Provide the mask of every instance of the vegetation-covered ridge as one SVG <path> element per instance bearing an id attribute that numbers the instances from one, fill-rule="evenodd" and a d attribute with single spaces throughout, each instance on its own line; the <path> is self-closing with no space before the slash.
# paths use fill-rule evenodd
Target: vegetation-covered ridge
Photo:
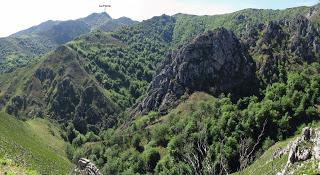
<path id="1" fill-rule="evenodd" d="M 112 19 L 108 14 L 104 13 L 95 13 L 83 18 L 75 20 L 63 21 L 47 21 L 38 25 L 22 31 L 16 33 L 8 37 L 4 38 L 0 38 L 0 72 L 9 72 L 14 70 L 18 67 L 22 67 L 30 64 L 35 61 L 39 59 L 38 57 L 48 52 L 53 50 L 59 46 L 59 45 L 64 44 L 74 39 L 79 36 L 96 30 L 107 31 L 112 31 L 122 26 L 125 26 L 137 23 L 128 18 Z"/>

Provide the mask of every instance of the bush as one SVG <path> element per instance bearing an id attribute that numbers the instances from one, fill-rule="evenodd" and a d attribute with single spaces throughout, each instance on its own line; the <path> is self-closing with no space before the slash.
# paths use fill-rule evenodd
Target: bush
<path id="1" fill-rule="evenodd" d="M 74 155 L 75 149 L 72 145 L 68 143 L 66 147 L 66 154 L 68 159 L 71 160 L 72 160 Z"/>
<path id="2" fill-rule="evenodd" d="M 83 144 L 87 141 L 85 136 L 81 134 L 77 134 L 79 135 L 72 141 L 72 145 L 73 145 L 77 147 L 81 146 Z"/>
<path id="3" fill-rule="evenodd" d="M 143 152 L 143 156 L 145 164 L 145 167 L 146 171 L 151 172 L 153 172 L 157 164 L 160 159 L 160 154 L 155 148 L 151 148 L 149 149 L 148 149 Z"/>
<path id="4" fill-rule="evenodd" d="M 100 137 L 95 134 L 92 132 L 88 132 L 85 137 L 86 137 L 86 141 L 89 142 L 96 142 L 100 140 Z"/>
<path id="5" fill-rule="evenodd" d="M 263 143 L 262 149 L 265 151 L 268 150 L 271 146 L 275 144 L 275 141 L 271 139 L 270 138 L 269 136 Z"/>

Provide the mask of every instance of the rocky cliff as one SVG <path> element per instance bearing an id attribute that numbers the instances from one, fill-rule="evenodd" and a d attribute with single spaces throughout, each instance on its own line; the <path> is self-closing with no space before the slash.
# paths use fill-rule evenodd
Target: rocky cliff
<path id="1" fill-rule="evenodd" d="M 314 168 L 313 171 L 320 172 L 320 167 L 319 163 L 320 159 L 320 129 L 318 128 L 311 128 L 307 127 L 302 130 L 302 133 L 300 137 L 298 137 L 293 141 L 285 148 L 278 151 L 274 153 L 273 159 L 282 156 L 286 154 L 288 154 L 288 160 L 285 166 L 282 171 L 276 174 L 278 175 L 293 174 L 300 169 L 305 166 L 305 168 Z"/>
<path id="2" fill-rule="evenodd" d="M 257 63 L 257 73 L 262 80 L 266 83 L 271 83 L 280 80 L 285 68 L 287 69 L 297 64 L 302 64 L 305 62 L 310 63 L 320 61 L 320 36 L 318 30 L 309 19 L 301 15 L 289 20 L 272 21 L 265 24 L 260 24 L 253 26 L 248 26 L 242 38 L 250 53 L 254 58 Z"/>
<path id="3" fill-rule="evenodd" d="M 235 35 L 230 31 L 223 28 L 220 28 L 201 35 L 196 38 L 190 43 L 183 46 L 178 50 L 170 54 L 167 59 L 163 62 L 152 81 L 146 96 L 136 109 L 137 114 L 159 109 L 163 112 L 178 103 L 181 97 L 196 91 L 203 91 L 217 96 L 222 93 L 231 93 L 235 97 L 242 96 L 247 94 L 253 89 L 247 89 L 245 85 L 254 83 L 255 77 L 254 78 L 255 65 L 252 59 L 244 49 Z"/>

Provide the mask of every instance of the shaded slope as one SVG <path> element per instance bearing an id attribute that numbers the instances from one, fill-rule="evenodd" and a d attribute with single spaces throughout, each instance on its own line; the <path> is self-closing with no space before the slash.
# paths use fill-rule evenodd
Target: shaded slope
<path id="1" fill-rule="evenodd" d="M 82 67 L 86 62 L 87 60 L 68 47 L 62 46 L 47 56 L 37 67 L 33 73 L 26 77 L 25 83 L 20 87 L 19 92 L 12 94 L 10 102 L 7 104 L 6 111 L 10 114 L 12 114 L 19 118 L 28 118 L 49 116 L 51 118 L 61 122 L 73 121 L 76 128 L 80 131 L 85 133 L 88 130 L 92 130 L 96 132 L 102 128 L 114 126 L 116 120 L 114 115 L 118 112 L 118 107 L 105 95 L 104 91 L 86 71 Z M 13 81 L 12 84 L 16 84 L 18 82 Z M 4 96 L 9 95 L 5 93 Z"/>

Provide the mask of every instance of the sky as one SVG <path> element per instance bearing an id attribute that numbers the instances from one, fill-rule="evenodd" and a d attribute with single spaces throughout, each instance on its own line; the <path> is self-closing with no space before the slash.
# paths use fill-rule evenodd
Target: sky
<path id="1" fill-rule="evenodd" d="M 164 14 L 171 15 L 178 13 L 183 13 L 199 15 L 210 15 L 228 13 L 247 8 L 280 9 L 305 5 L 308 6 L 316 4 L 320 0 L 22 0 L 0 0 L 0 20 L 1 24 L 0 31 L 0 37 L 4 37 L 19 31 L 41 23 L 48 20 L 65 20 L 76 19 L 87 16 L 92 13 L 97 12 L 103 12 L 103 8 L 99 8 L 99 4 L 109 4 L 113 7 L 107 9 L 107 13 L 114 18 L 125 16 L 135 20 L 140 21 Z"/>

